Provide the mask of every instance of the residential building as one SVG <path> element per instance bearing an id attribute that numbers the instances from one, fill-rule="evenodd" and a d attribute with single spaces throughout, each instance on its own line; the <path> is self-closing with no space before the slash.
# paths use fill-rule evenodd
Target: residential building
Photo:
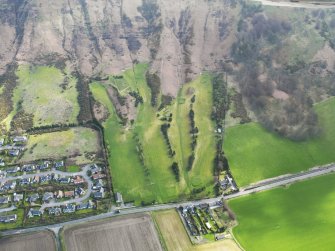
<path id="1" fill-rule="evenodd" d="M 12 215 L 0 216 L 0 222 L 2 223 L 6 223 L 15 222 L 17 219 L 17 215 L 15 214 Z"/>
<path id="2" fill-rule="evenodd" d="M 93 180 L 96 180 L 101 179 L 106 177 L 106 175 L 100 172 L 97 173 L 92 175 Z"/>
<path id="3" fill-rule="evenodd" d="M 64 195 L 63 191 L 59 190 L 56 196 L 58 200 L 59 199 L 60 199 L 64 197 Z"/>
<path id="4" fill-rule="evenodd" d="M 54 207 L 52 208 L 48 208 L 48 211 L 49 215 L 60 215 L 62 210 L 61 209 L 60 207 Z"/>
<path id="5" fill-rule="evenodd" d="M 76 176 L 74 180 L 73 181 L 74 184 L 76 185 L 84 183 L 86 181 L 80 176 Z"/>
<path id="6" fill-rule="evenodd" d="M 16 149 L 12 149 L 8 151 L 8 155 L 14 157 L 19 156 L 20 152 L 20 150 Z"/>
<path id="7" fill-rule="evenodd" d="M 64 193 L 64 197 L 67 198 L 74 197 L 75 195 L 74 191 L 65 191 Z"/>
<path id="8" fill-rule="evenodd" d="M 123 203 L 123 199 L 121 193 L 117 192 L 115 195 L 115 196 L 116 203 L 120 203 L 119 204 Z"/>
<path id="9" fill-rule="evenodd" d="M 49 203 L 54 197 L 53 193 L 51 192 L 45 192 L 42 199 L 43 201 L 44 202 Z"/>
<path id="10" fill-rule="evenodd" d="M 54 165 L 55 168 L 58 169 L 62 167 L 64 167 L 64 161 L 58 161 L 60 162 L 56 162 Z"/>
<path id="11" fill-rule="evenodd" d="M 37 209 L 30 208 L 29 212 L 28 213 L 28 217 L 31 217 L 29 218 L 37 216 L 38 217 L 42 215 L 42 212 L 39 210 L 35 210 Z"/>
<path id="12" fill-rule="evenodd" d="M 1 197 L 0 198 L 0 204 L 6 204 L 10 202 L 11 201 L 9 196 L 3 196 Z"/>
<path id="13" fill-rule="evenodd" d="M 23 194 L 19 194 L 15 193 L 13 195 L 13 201 L 16 202 L 21 202 L 19 201 L 23 200 Z"/>
<path id="14" fill-rule="evenodd" d="M 27 137 L 25 136 L 16 136 L 13 138 L 13 142 L 16 143 L 22 143 L 27 142 Z"/>
<path id="15" fill-rule="evenodd" d="M 10 174 L 14 174 L 20 171 L 20 167 L 16 166 L 17 167 L 13 167 L 6 169 L 6 172 Z"/>
<path id="16" fill-rule="evenodd" d="M 40 197 L 38 193 L 34 194 L 33 194 L 28 197 L 27 201 L 30 203 L 36 202 Z"/>
<path id="17" fill-rule="evenodd" d="M 103 183 L 102 179 L 100 179 L 92 184 L 92 189 L 95 190 L 101 190 L 99 189 L 103 187 Z"/>
<path id="18" fill-rule="evenodd" d="M 74 204 L 67 204 L 63 209 L 63 213 L 71 213 L 75 212 L 76 209 Z"/>

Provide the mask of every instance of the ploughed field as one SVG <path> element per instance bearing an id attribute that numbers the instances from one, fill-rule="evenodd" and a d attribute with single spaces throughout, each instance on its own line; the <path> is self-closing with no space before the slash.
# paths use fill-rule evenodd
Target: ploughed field
<path id="1" fill-rule="evenodd" d="M 333 98 L 315 105 L 315 110 L 318 115 L 320 127 L 322 131 L 320 135 L 316 138 L 300 142 L 294 142 L 271 133 L 267 131 L 257 123 L 252 123 L 230 127 L 226 129 L 224 150 L 229 161 L 230 168 L 236 181 L 239 186 L 244 186 L 263 179 L 269 178 L 288 173 L 294 173 L 305 170 L 315 166 L 327 164 L 335 161 L 335 156 L 334 152 L 335 146 L 335 98 Z"/>
<path id="2" fill-rule="evenodd" d="M 72 251 L 76 250 L 85 251 L 97 250 L 124 251 L 136 250 L 140 251 L 144 250 L 149 251 L 157 251 L 162 250 L 156 230 L 151 218 L 148 214 L 140 214 L 124 217 L 115 217 L 101 221 L 87 223 L 65 229 L 63 233 L 64 242 L 67 251 Z"/>
<path id="3" fill-rule="evenodd" d="M 325 176 L 294 184 L 287 188 L 280 188 L 273 190 L 247 196 L 229 201 L 229 205 L 237 216 L 238 226 L 233 229 L 234 235 L 245 250 L 252 251 L 266 251 L 271 250 L 275 251 L 298 250 L 310 251 L 317 250 L 334 250 L 335 242 L 333 235 L 333 231 L 335 223 L 334 210 L 335 212 L 335 174 Z"/>
<path id="4" fill-rule="evenodd" d="M 0 241 L 0 250 L 3 251 L 25 251 L 29 250 L 38 251 L 46 251 L 44 250 L 52 251 L 56 251 L 56 246 L 54 236 L 51 232 L 47 231 L 42 231 L 44 232 L 37 232 L 21 235 L 17 235 L 6 237 L 1 238 Z"/>
<path id="5" fill-rule="evenodd" d="M 193 82 L 184 85 L 179 94 L 177 99 L 163 102 L 164 96 L 160 93 L 154 93 L 149 87 L 146 77 L 147 64 L 137 64 L 135 68 L 124 72 L 119 76 L 111 76 L 109 80 L 90 83 L 90 88 L 94 98 L 102 111 L 100 115 L 108 150 L 114 190 L 122 193 L 124 201 L 134 201 L 136 205 L 150 204 L 156 202 L 160 203 L 189 198 L 191 194 L 198 198 L 213 195 L 213 162 L 215 155 L 215 146 L 214 125 L 210 118 L 212 106 L 212 92 L 211 77 L 205 74 Z M 189 115 L 191 103 L 194 111 L 194 123 L 198 130 L 197 135 L 197 143 L 193 150 L 191 146 L 192 142 L 191 127 Z M 191 169 L 188 165 L 188 160 L 193 151 L 194 159 Z M 178 175 L 171 169 L 174 162 L 178 164 Z M 134 107 L 134 102 L 130 102 L 135 96 L 139 101 Z M 152 95 L 156 95 L 156 105 L 153 105 Z M 166 126 L 166 133 L 164 136 L 162 129 L 162 125 Z M 128 109 L 125 115 L 121 115 L 123 109 Z M 195 100 L 191 102 L 193 95 Z"/>

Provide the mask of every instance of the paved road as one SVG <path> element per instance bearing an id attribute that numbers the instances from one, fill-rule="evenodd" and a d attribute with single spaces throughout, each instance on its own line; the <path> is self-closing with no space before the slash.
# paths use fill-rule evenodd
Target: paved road
<path id="1" fill-rule="evenodd" d="M 65 226 L 97 220 L 119 215 L 126 215 L 130 214 L 148 212 L 152 211 L 170 209 L 175 208 L 181 206 L 195 205 L 205 203 L 213 204 L 221 200 L 223 196 L 219 196 L 219 197 L 200 200 L 198 201 L 191 201 L 180 203 L 171 203 L 167 204 L 155 205 L 147 207 L 140 207 L 125 208 L 120 210 L 120 213 L 116 213 L 113 211 L 85 218 L 70 221 L 52 225 L 29 228 L 25 229 L 15 230 L 11 230 L 2 232 L 3 235 L 10 235 L 31 232 L 64 227 Z M 296 174 L 286 176 L 264 181 L 265 185 L 261 182 L 257 184 L 253 187 L 242 188 L 240 192 L 233 194 L 225 196 L 224 197 L 225 200 L 236 198 L 241 196 L 245 196 L 249 194 L 263 191 L 271 189 L 288 184 L 303 180 L 312 178 L 323 175 L 328 174 L 335 171 L 335 164 L 331 164 L 326 166 L 320 167 Z"/>
<path id="2" fill-rule="evenodd" d="M 299 2 L 281 1 L 262 0 L 250 0 L 256 2 L 260 2 L 263 4 L 261 5 L 269 6 L 286 7 L 297 8 L 316 9 L 328 9 L 335 8 L 335 6 L 329 3 L 316 4 L 310 3 Z"/>
<path id="3" fill-rule="evenodd" d="M 227 200 L 254 193 L 272 189 L 281 186 L 308 179 L 327 174 L 334 172 L 335 172 L 335 164 L 330 164 L 332 165 L 327 165 L 322 167 L 316 168 L 311 169 L 307 171 L 295 174 L 285 176 L 281 176 L 278 178 L 262 181 L 258 183 L 253 186 L 248 186 L 250 187 L 242 188 L 239 192 L 223 197 Z"/>

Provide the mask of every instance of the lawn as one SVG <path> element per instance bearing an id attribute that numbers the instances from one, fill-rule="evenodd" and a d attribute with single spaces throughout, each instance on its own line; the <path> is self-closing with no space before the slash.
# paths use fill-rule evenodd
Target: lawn
<path id="1" fill-rule="evenodd" d="M 322 129 L 322 133 L 318 138 L 301 142 L 294 142 L 280 137 L 267 131 L 257 123 L 252 123 L 231 127 L 226 129 L 224 150 L 228 159 L 231 170 L 239 186 L 244 186 L 260 180 L 288 173 L 294 173 L 305 170 L 314 166 L 330 163 L 335 161 L 335 156 L 334 152 L 335 146 L 335 98 L 332 98 L 316 105 L 315 108 L 319 118 L 319 122 Z"/>
<path id="2" fill-rule="evenodd" d="M 12 223 L 0 223 L 0 230 L 6 230 L 13 229 L 17 228 L 22 227 L 22 223 L 24 218 L 24 209 L 18 209 L 16 210 L 1 214 L 2 215 L 11 215 L 16 214 L 17 216 L 17 221 Z"/>
<path id="3" fill-rule="evenodd" d="M 215 148 L 212 121 L 210 121 L 211 103 L 211 93 L 210 76 L 206 75 L 187 85 L 181 91 L 179 97 L 186 101 L 183 104 L 176 102 L 167 107 L 166 111 L 173 114 L 173 119 L 169 133 L 170 141 L 176 153 L 174 158 L 169 157 L 166 143 L 160 130 L 162 122 L 157 114 L 157 108 L 150 106 L 151 93 L 145 79 L 147 64 L 138 64 L 135 68 L 123 72 L 122 79 L 118 78 L 119 84 L 114 82 L 115 78 L 109 78 L 114 81 L 94 82 L 90 86 L 93 95 L 109 112 L 109 117 L 103 124 L 105 131 L 105 138 L 110 156 L 109 160 L 113 179 L 113 186 L 115 191 L 120 191 L 126 201 L 133 201 L 137 204 L 153 202 L 164 202 L 175 201 L 189 196 L 192 189 L 206 187 L 201 195 L 211 195 L 213 185 L 212 162 Z M 144 101 L 137 109 L 137 117 L 131 127 L 122 126 L 106 90 L 111 85 L 123 90 L 121 95 L 125 95 L 129 91 L 138 91 Z M 194 103 L 194 108 L 197 112 L 195 120 L 200 132 L 198 138 L 198 147 L 196 151 L 196 158 L 194 168 L 188 173 L 184 167 L 190 152 L 190 127 L 188 119 L 190 96 L 185 94 L 188 87 L 194 88 L 200 99 Z M 180 182 L 177 182 L 170 168 L 174 160 L 180 165 Z M 138 145 L 137 140 L 141 143 L 143 149 L 144 165 L 141 164 L 137 149 Z M 146 167 L 148 171 L 145 175 Z"/>
<path id="4" fill-rule="evenodd" d="M 205 251 L 212 251 L 227 250 L 231 251 L 240 250 L 234 241 L 230 239 L 199 245 L 193 245 L 190 240 L 182 222 L 176 210 L 172 209 L 172 210 L 161 211 L 153 212 L 152 215 L 164 244 L 168 251 Z"/>
<path id="5" fill-rule="evenodd" d="M 11 120 L 18 111 L 20 104 L 22 104 L 22 108 L 26 114 L 30 114 L 33 118 L 33 126 L 41 126 L 57 124 L 62 124 L 77 123 L 77 116 L 79 113 L 80 108 L 77 100 L 78 94 L 76 88 L 77 79 L 67 73 L 64 73 L 55 67 L 41 66 L 20 65 L 16 74 L 18 78 L 18 84 L 14 91 L 13 98 L 14 108 L 10 115 L 3 121 L 9 126 Z"/>
<path id="6" fill-rule="evenodd" d="M 270 250 L 276 251 L 297 250 L 311 251 L 316 250 L 334 250 L 335 240 L 333 237 L 333 230 L 335 223 L 335 174 L 321 177 L 291 185 L 288 189 L 280 188 L 273 190 L 247 196 L 229 201 L 229 205 L 237 216 L 238 226 L 233 229 L 233 233 L 241 245 L 247 250 L 265 251 Z"/>
<path id="7" fill-rule="evenodd" d="M 76 165 L 71 165 L 73 166 L 67 166 L 66 169 L 67 172 L 80 172 L 81 170 L 81 168 L 80 167 Z"/>
<path id="8" fill-rule="evenodd" d="M 92 162 L 95 158 L 96 154 L 100 152 L 101 148 L 99 143 L 98 134 L 95 130 L 83 127 L 76 127 L 64 131 L 60 131 L 42 134 L 30 135 L 29 138 L 27 148 L 19 162 L 29 162 L 41 159 L 52 159 L 57 160 L 67 158 L 68 162 L 76 165 L 88 163 Z"/>

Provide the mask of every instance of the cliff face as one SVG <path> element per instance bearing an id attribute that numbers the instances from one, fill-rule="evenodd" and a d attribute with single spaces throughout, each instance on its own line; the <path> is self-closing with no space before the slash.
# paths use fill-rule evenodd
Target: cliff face
<path id="1" fill-rule="evenodd" d="M 0 74 L 4 73 L 8 64 L 14 61 L 38 64 L 44 64 L 53 61 L 61 61 L 76 70 L 87 76 L 116 73 L 132 66 L 133 61 L 150 62 L 151 70 L 157 72 L 161 79 L 163 93 L 176 95 L 179 86 L 204 70 L 215 70 L 223 59 L 229 54 L 229 49 L 234 41 L 234 32 L 238 17 L 239 6 L 232 1 L 188 0 L 177 1 L 151 0 L 62 0 L 50 2 L 42 0 L 2 0 L 0 4 L 0 32 L 1 36 L 0 51 Z"/>

